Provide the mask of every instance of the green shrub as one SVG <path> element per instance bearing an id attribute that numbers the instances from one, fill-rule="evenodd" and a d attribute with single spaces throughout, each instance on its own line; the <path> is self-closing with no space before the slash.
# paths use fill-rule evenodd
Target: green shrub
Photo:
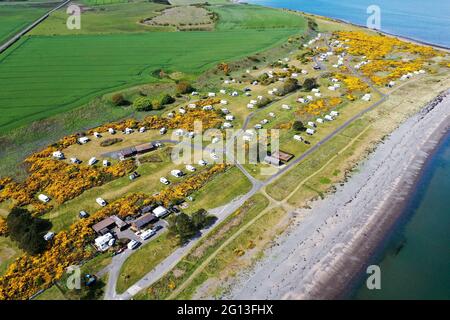
<path id="1" fill-rule="evenodd" d="M 306 128 L 302 121 L 301 121 L 298 120 L 293 123 L 293 129 L 296 131 L 305 131 L 306 129 Z"/>
<path id="2" fill-rule="evenodd" d="M 194 89 L 191 84 L 185 81 L 180 81 L 182 82 L 177 83 L 176 88 L 176 93 L 179 94 L 185 94 L 190 93 L 194 91 Z"/>
<path id="3" fill-rule="evenodd" d="M 151 111 L 152 109 L 152 103 L 150 99 L 146 97 L 139 97 L 135 99 L 133 103 L 133 107 L 138 111 Z"/>
<path id="4" fill-rule="evenodd" d="M 168 94 L 164 94 L 161 99 L 161 104 L 164 105 L 170 104 L 174 102 L 175 102 L 175 100 L 172 96 Z"/>
<path id="5" fill-rule="evenodd" d="M 112 96 L 112 103 L 116 106 L 122 106 L 127 104 L 127 102 L 123 95 L 124 94 L 117 93 Z"/>
<path id="6" fill-rule="evenodd" d="M 6 218 L 7 225 L 11 239 L 17 243 L 18 247 L 30 254 L 33 255 L 43 252 L 47 247 L 47 243 L 43 238 L 45 234 L 52 226 L 50 221 L 32 216 L 28 210 L 22 208 L 14 207 Z"/>
<path id="7" fill-rule="evenodd" d="M 153 110 L 159 110 L 163 108 L 163 105 L 162 105 L 160 100 L 156 99 L 155 98 L 152 102 L 153 108 Z"/>
<path id="8" fill-rule="evenodd" d="M 307 91 L 309 91 L 313 89 L 318 87 L 318 86 L 317 82 L 315 78 L 306 78 L 303 84 L 303 88 Z"/>

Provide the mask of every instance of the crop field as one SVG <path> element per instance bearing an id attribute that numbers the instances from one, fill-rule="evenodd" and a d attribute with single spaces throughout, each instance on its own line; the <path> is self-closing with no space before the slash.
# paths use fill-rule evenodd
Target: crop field
<path id="1" fill-rule="evenodd" d="M 83 36 L 70 36 L 58 37 L 40 36 L 28 37 L 18 43 L 0 59 L 0 85 L 2 92 L 0 99 L 0 110 L 7 114 L 0 121 L 0 133 L 11 129 L 70 109 L 83 104 L 95 96 L 106 92 L 140 83 L 160 81 L 152 76 L 152 72 L 162 69 L 166 71 L 180 71 L 187 74 L 198 74 L 219 62 L 237 59 L 276 45 L 298 31 L 291 29 L 273 30 L 265 31 L 251 30 L 246 31 L 190 32 L 165 33 L 161 32 L 123 35 Z"/>
<path id="2" fill-rule="evenodd" d="M 4 43 L 19 31 L 27 26 L 40 17 L 51 8 L 52 5 L 41 5 L 37 6 L 19 5 L 9 5 L 0 3 L 0 44 Z"/>
<path id="3" fill-rule="evenodd" d="M 135 3 L 117 3 L 105 5 L 88 6 L 89 10 L 83 11 L 81 21 L 81 29 L 69 30 L 66 25 L 67 15 L 65 7 L 55 12 L 45 21 L 30 32 L 31 35 L 67 35 L 90 34 L 105 34 L 131 32 L 137 32 L 158 31 L 162 30 L 171 31 L 171 27 L 158 27 L 148 26 L 138 22 L 144 19 L 151 18 L 159 14 L 158 11 L 168 7 L 162 4 L 147 2 L 139 2 Z M 84 2 L 89 3 L 89 1 Z"/>
<path id="4" fill-rule="evenodd" d="M 304 17 L 300 15 L 275 9 L 251 5 L 226 5 L 222 6 L 218 6 L 210 7 L 210 9 L 219 15 L 219 21 L 217 25 L 217 30 L 244 29 L 263 29 L 286 28 L 297 28 L 299 32 L 303 32 L 306 27 L 306 23 Z M 248 42 L 252 42 L 250 38 Z"/>

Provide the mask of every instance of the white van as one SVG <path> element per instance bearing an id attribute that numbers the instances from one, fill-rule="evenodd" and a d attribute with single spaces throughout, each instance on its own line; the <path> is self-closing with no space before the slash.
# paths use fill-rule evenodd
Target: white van
<path id="1" fill-rule="evenodd" d="M 51 199 L 47 196 L 43 194 L 40 194 L 38 197 L 39 200 L 45 203 L 48 203 L 50 200 Z"/>
<path id="2" fill-rule="evenodd" d="M 183 172 L 179 170 L 172 170 L 171 173 L 171 175 L 175 177 L 179 177 L 183 176 Z"/>
<path id="3" fill-rule="evenodd" d="M 141 232 L 140 238 L 144 241 L 148 239 L 154 235 L 155 235 L 155 231 L 151 229 L 149 230 L 147 230 L 142 233 Z"/>
<path id="4" fill-rule="evenodd" d="M 107 202 L 103 199 L 99 197 L 99 198 L 96 199 L 97 204 L 98 204 L 103 207 L 107 205 Z"/>
<path id="5" fill-rule="evenodd" d="M 186 170 L 190 171 L 191 172 L 197 171 L 196 170 L 196 168 L 191 165 L 186 165 Z"/>
<path id="6" fill-rule="evenodd" d="M 135 240 L 131 240 L 128 244 L 128 246 L 127 244 L 128 249 L 132 250 L 136 248 L 140 245 L 140 242 L 139 242 Z"/>

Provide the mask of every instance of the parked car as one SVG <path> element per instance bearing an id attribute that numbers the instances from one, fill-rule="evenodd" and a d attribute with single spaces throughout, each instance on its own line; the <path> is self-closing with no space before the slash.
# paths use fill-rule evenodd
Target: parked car
<path id="1" fill-rule="evenodd" d="M 163 226 L 159 225 L 157 225 L 152 228 L 152 229 L 155 233 L 163 228 Z"/>
<path id="2" fill-rule="evenodd" d="M 89 159 L 88 164 L 91 166 L 97 163 L 99 161 L 94 157 L 93 157 Z"/>
<path id="3" fill-rule="evenodd" d="M 85 211 L 83 210 L 79 212 L 79 218 L 83 219 L 89 217 L 89 214 Z"/>
<path id="4" fill-rule="evenodd" d="M 41 193 L 38 197 L 39 200 L 44 203 L 48 203 L 50 200 L 50 198 L 46 195 L 42 194 Z"/>
<path id="5" fill-rule="evenodd" d="M 206 166 L 208 164 L 205 160 L 201 160 L 197 163 L 201 166 Z"/>
<path id="6" fill-rule="evenodd" d="M 75 158 L 70 158 L 70 161 L 74 164 L 80 164 L 83 162 L 77 158 L 73 157 Z"/>
<path id="7" fill-rule="evenodd" d="M 128 244 L 128 246 L 127 244 L 128 249 L 133 250 L 139 246 L 140 244 L 141 243 L 135 240 L 131 240 Z"/>
<path id="8" fill-rule="evenodd" d="M 197 171 L 196 170 L 196 168 L 191 165 L 186 165 L 186 170 L 190 171 L 191 172 Z"/>
<path id="9" fill-rule="evenodd" d="M 167 178 L 163 177 L 161 177 L 160 180 L 160 182 L 166 185 L 170 184 L 169 180 Z"/>
<path id="10" fill-rule="evenodd" d="M 99 198 L 96 199 L 97 204 L 98 204 L 103 207 L 107 205 L 107 202 L 103 199 L 99 197 Z"/>
<path id="11" fill-rule="evenodd" d="M 172 176 L 177 177 L 181 177 L 183 176 L 183 172 L 180 170 L 172 170 L 171 173 Z"/>
<path id="12" fill-rule="evenodd" d="M 130 180 L 134 180 L 140 176 L 139 173 L 137 173 L 136 171 L 134 172 L 129 175 L 129 178 Z"/>

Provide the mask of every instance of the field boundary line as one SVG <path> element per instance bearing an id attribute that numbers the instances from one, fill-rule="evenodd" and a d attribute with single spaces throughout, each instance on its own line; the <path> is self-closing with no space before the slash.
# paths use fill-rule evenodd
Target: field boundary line
<path id="1" fill-rule="evenodd" d="M 66 5 L 71 2 L 71 0 L 67 0 L 60 3 L 55 7 L 50 10 L 41 17 L 20 31 L 15 35 L 0 46 L 0 54 L 7 50 L 10 47 L 15 43 L 23 36 L 33 29 L 38 25 L 49 17 L 51 13 L 65 6 Z"/>

